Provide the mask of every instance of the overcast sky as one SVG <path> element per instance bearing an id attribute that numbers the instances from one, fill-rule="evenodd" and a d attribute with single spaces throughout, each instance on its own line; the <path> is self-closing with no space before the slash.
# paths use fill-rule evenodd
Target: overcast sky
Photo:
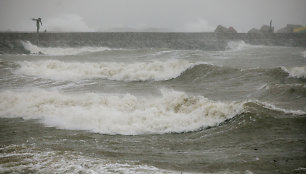
<path id="1" fill-rule="evenodd" d="M 283 27 L 287 24 L 297 24 L 306 25 L 306 0 L 0 0 L 0 31 L 36 31 L 35 22 L 30 20 L 33 18 L 42 17 L 43 30 L 52 31 L 96 31 L 129 30 L 135 29 L 140 30 L 144 30 L 150 28 L 159 28 L 170 31 L 181 32 L 198 32 L 213 31 L 218 24 L 228 27 L 232 26 L 239 32 L 246 32 L 253 27 L 259 28 L 264 24 L 269 25 L 270 20 L 273 19 L 273 25 L 278 29 Z"/>

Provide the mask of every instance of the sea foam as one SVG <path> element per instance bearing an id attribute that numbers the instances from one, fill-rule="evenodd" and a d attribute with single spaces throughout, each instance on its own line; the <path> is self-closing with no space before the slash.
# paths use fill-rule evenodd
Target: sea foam
<path id="1" fill-rule="evenodd" d="M 99 78 L 111 80 L 124 81 L 143 81 L 152 80 L 157 81 L 168 80 L 176 77 L 189 68 L 193 67 L 195 64 L 189 62 L 185 60 L 169 60 L 164 62 L 160 61 L 144 62 L 124 63 L 114 62 L 98 62 L 94 63 L 86 62 L 67 62 L 56 60 L 45 60 L 41 61 L 25 61 L 19 62 L 20 68 L 15 72 L 24 75 L 37 76 L 41 78 L 60 80 L 75 80 L 84 79 Z"/>
<path id="2" fill-rule="evenodd" d="M 116 94 L 98 94 L 94 93 L 74 94 L 67 94 L 57 91 L 48 91 L 40 89 L 36 89 L 23 92 L 19 91 L 4 91 L 0 93 L 0 117 L 21 117 L 25 119 L 37 119 L 46 125 L 57 127 L 62 129 L 81 130 L 86 130 L 103 134 L 122 134 L 126 135 L 149 134 L 159 134 L 175 132 L 179 133 L 193 131 L 211 126 L 215 126 L 243 112 L 243 103 L 233 102 L 218 102 L 209 100 L 202 96 L 190 96 L 185 93 L 166 89 L 161 90 L 161 96 L 152 98 L 144 97 L 139 97 L 129 94 L 122 95 Z"/>
<path id="3" fill-rule="evenodd" d="M 71 55 L 75 55 L 83 53 L 94 52 L 99 52 L 108 50 L 112 50 L 110 48 L 104 47 L 82 47 L 78 48 L 66 47 L 68 48 L 62 47 L 43 47 L 35 45 L 28 41 L 21 41 L 22 45 L 23 45 L 24 49 L 28 50 L 31 54 L 39 54 L 55 56 Z"/>
<path id="4" fill-rule="evenodd" d="M 141 165 L 136 162 L 132 161 L 126 161 L 123 163 L 118 162 L 114 160 L 107 160 L 93 157 L 85 156 L 80 153 L 68 151 L 63 152 L 55 151 L 44 149 L 43 151 L 33 148 L 34 144 L 30 147 L 23 144 L 21 145 L 12 145 L 1 147 L 0 159 L 6 159 L 6 161 L 0 164 L 0 171 L 4 173 L 26 173 L 48 173 L 101 173 L 105 174 L 122 173 L 137 173 L 141 174 L 146 173 L 152 174 L 163 173 L 171 174 L 169 173 L 178 173 L 178 172 L 160 169 L 153 166 Z"/>

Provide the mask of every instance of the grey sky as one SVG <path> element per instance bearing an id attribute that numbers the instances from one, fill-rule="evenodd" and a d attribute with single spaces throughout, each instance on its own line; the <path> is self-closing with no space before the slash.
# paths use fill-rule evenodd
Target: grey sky
<path id="1" fill-rule="evenodd" d="M 269 24 L 271 18 L 276 29 L 282 28 L 287 24 L 299 24 L 306 25 L 306 0 L 0 0 L 0 30 L 5 31 L 9 30 L 14 31 L 35 31 L 35 23 L 29 19 L 36 17 L 41 17 L 43 22 L 42 30 L 55 31 L 108 31 L 120 28 L 132 28 L 141 30 L 148 28 L 162 28 L 171 31 L 197 32 L 206 31 L 213 31 L 218 24 L 223 25 L 227 27 L 232 26 L 240 32 L 245 32 L 254 27 L 259 28 L 264 24 Z"/>

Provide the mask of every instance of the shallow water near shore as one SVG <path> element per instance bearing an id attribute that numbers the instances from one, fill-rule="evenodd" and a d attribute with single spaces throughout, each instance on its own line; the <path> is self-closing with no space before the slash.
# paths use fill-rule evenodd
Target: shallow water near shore
<path id="1" fill-rule="evenodd" d="M 0 167 L 1 173 L 125 173 L 300 173 L 306 172 L 305 126 L 306 122 L 306 48 L 302 47 L 267 45 L 253 45 L 241 40 L 227 40 L 225 46 L 219 49 L 202 49 L 155 47 L 111 47 L 107 44 L 91 45 L 86 44 L 70 45 L 41 45 L 25 40 L 15 40 L 11 43 L 18 43 L 15 53 L 11 50 L 0 55 Z"/>

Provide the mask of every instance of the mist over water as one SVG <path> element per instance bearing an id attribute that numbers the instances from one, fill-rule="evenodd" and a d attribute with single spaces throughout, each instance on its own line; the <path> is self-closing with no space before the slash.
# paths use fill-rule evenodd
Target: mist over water
<path id="1" fill-rule="evenodd" d="M 306 69 L 305 48 L 280 42 L 284 38 L 246 39 L 228 39 L 229 36 L 221 36 L 218 41 L 213 34 L 204 35 L 163 33 L 117 34 L 112 33 L 80 34 L 61 34 L 61 42 L 46 39 L 49 35 L 41 35 L 39 43 L 33 42 L 35 36 L 19 40 L 15 36 L 1 45 L 0 66 L 0 117 L 1 140 L 0 171 L 22 173 L 52 172 L 67 173 L 173 173 L 187 172 L 216 173 L 284 173 L 305 172 L 305 160 L 306 82 Z M 79 38 L 95 38 L 104 37 L 103 41 Z M 144 38 L 157 38 L 151 41 Z"/>

